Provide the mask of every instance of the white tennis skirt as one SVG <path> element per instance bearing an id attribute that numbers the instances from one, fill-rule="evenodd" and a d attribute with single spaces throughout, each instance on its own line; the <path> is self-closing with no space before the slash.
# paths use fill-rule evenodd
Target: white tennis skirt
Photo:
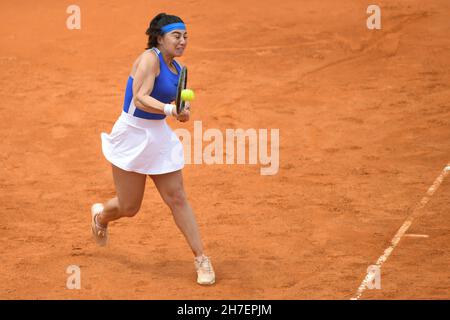
<path id="1" fill-rule="evenodd" d="M 135 117 L 122 111 L 122 113 L 114 125 L 110 134 L 101 133 L 102 147 L 103 154 L 107 160 L 116 166 L 124 170 L 145 174 L 163 174 L 179 170 L 184 167 L 184 161 L 183 146 L 176 134 L 168 125 L 165 119 L 161 120 L 149 120 Z"/>

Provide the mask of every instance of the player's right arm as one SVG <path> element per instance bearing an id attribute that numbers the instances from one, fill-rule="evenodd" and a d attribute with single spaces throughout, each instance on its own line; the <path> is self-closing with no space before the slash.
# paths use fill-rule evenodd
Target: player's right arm
<path id="1" fill-rule="evenodd" d="M 133 95 L 135 98 L 134 102 L 137 107 L 147 112 L 162 114 L 164 114 L 164 108 L 165 104 L 149 95 L 152 92 L 157 72 L 158 72 L 159 60 L 156 55 L 149 51 L 146 52 L 144 52 L 137 67 L 133 83 Z"/>

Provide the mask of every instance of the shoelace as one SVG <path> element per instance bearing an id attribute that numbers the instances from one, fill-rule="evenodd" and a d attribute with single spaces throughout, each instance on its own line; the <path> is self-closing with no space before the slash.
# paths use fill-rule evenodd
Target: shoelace
<path id="1" fill-rule="evenodd" d="M 104 230 L 98 230 L 97 236 L 98 235 L 100 237 L 105 237 L 106 234 Z"/>
<path id="2" fill-rule="evenodd" d="M 208 257 L 203 257 L 199 264 L 199 268 L 206 269 L 207 272 L 210 273 L 212 272 L 212 270 L 210 262 Z"/>
<path id="3" fill-rule="evenodd" d="M 98 214 L 97 214 L 94 219 L 95 224 L 97 229 L 98 230 L 97 235 L 103 237 L 106 235 L 106 228 L 102 227 L 98 222 L 97 220 Z"/>

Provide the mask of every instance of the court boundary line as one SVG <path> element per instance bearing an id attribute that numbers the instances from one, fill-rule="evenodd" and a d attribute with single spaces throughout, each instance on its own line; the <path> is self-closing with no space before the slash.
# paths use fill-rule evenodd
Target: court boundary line
<path id="1" fill-rule="evenodd" d="M 380 270 L 384 262 L 386 262 L 389 257 L 397 246 L 401 239 L 409 228 L 416 217 L 420 216 L 422 210 L 429 201 L 444 180 L 446 176 L 450 173 L 450 161 L 444 168 L 439 175 L 428 189 L 425 195 L 408 216 L 402 225 L 392 239 L 389 246 L 385 249 L 383 254 L 380 256 L 375 264 Z M 365 277 L 358 288 L 354 296 L 349 300 L 359 300 L 363 293 L 368 288 L 368 284 L 373 280 L 374 274 L 368 271 Z"/>

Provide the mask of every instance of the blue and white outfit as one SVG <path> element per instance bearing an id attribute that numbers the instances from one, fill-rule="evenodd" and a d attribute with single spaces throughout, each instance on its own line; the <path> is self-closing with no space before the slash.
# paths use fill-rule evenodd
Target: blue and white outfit
<path id="1" fill-rule="evenodd" d="M 166 115 L 147 112 L 136 107 L 133 96 L 133 79 L 130 75 L 128 79 L 122 113 L 114 125 L 110 134 L 101 133 L 103 155 L 107 160 L 116 166 L 124 170 L 145 174 L 164 174 L 182 169 L 184 165 L 183 147 L 178 137 L 166 122 Z M 174 59 L 174 64 L 177 70 L 177 75 L 170 70 L 166 64 L 160 51 L 156 48 L 151 48 L 159 56 L 160 73 L 155 79 L 154 86 L 150 96 L 166 104 L 175 100 L 177 87 L 181 67 Z"/>

